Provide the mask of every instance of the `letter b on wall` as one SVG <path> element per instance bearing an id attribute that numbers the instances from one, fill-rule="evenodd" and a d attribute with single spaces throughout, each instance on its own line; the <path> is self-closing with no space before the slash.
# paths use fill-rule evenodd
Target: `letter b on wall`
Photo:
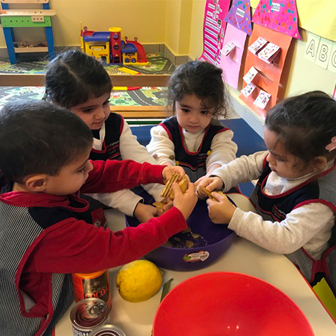
<path id="1" fill-rule="evenodd" d="M 329 40 L 322 38 L 321 38 L 318 49 L 316 60 L 316 64 L 317 64 L 325 69 L 327 69 L 333 46 L 333 42 Z"/>

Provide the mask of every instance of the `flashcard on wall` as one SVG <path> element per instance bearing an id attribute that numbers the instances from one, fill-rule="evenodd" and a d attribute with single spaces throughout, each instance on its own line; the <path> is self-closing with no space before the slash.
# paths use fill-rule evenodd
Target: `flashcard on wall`
<path id="1" fill-rule="evenodd" d="M 307 40 L 305 52 L 304 57 L 309 60 L 313 62 L 315 62 L 316 57 L 320 41 L 320 37 L 316 35 L 309 32 L 307 32 Z"/>
<path id="2" fill-rule="evenodd" d="M 226 56 L 228 56 L 234 49 L 236 47 L 234 43 L 230 42 L 226 44 L 223 49 L 223 54 Z"/>
<path id="3" fill-rule="evenodd" d="M 333 46 L 333 42 L 329 40 L 322 38 L 321 37 L 318 49 L 316 58 L 315 63 L 325 69 L 327 69 Z"/>
<path id="4" fill-rule="evenodd" d="M 220 64 L 220 56 L 222 49 L 223 45 L 226 26 L 224 19 L 228 11 L 230 4 L 230 0 L 206 0 L 206 4 L 204 17 L 203 28 L 203 51 L 200 60 L 204 60 L 216 65 Z"/>
<path id="5" fill-rule="evenodd" d="M 334 42 L 333 45 L 330 58 L 328 66 L 328 70 L 333 72 L 336 73 L 336 42 Z"/>
<path id="6" fill-rule="evenodd" d="M 250 0 L 243 0 L 245 1 L 238 0 L 234 0 L 229 12 L 228 13 L 225 18 L 226 19 L 224 20 L 233 26 L 249 35 L 253 34 L 252 33 L 250 4 Z"/>
<path id="7" fill-rule="evenodd" d="M 255 90 L 256 86 L 251 82 L 241 90 L 241 93 L 246 97 L 250 96 L 253 91 Z"/>
<path id="8" fill-rule="evenodd" d="M 265 108 L 271 97 L 271 94 L 268 93 L 262 90 L 260 90 L 258 97 L 256 99 L 253 103 L 255 105 L 261 108 L 261 109 L 265 109 Z"/>
<path id="9" fill-rule="evenodd" d="M 280 52 L 281 51 L 280 47 L 272 43 L 268 43 L 258 54 L 258 57 L 264 61 L 269 64 L 271 64 L 276 57 Z"/>
<path id="10" fill-rule="evenodd" d="M 255 78 L 258 73 L 258 71 L 252 66 L 249 70 L 247 74 L 245 74 L 244 78 L 243 76 L 244 81 L 248 84 L 250 84 L 254 78 Z"/>
<path id="11" fill-rule="evenodd" d="M 260 25 L 279 32 L 296 38 L 301 39 L 298 29 L 298 17 L 295 0 L 278 0 L 274 1 L 270 0 L 260 0 L 255 10 L 252 21 Z"/>
<path id="12" fill-rule="evenodd" d="M 256 55 L 268 42 L 267 40 L 261 37 L 258 37 L 258 39 L 248 47 L 248 50 L 252 52 L 252 53 Z"/>

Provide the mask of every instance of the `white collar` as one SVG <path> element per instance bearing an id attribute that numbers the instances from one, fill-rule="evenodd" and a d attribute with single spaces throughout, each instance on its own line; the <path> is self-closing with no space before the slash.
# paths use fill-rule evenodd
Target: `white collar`
<path id="1" fill-rule="evenodd" d="M 92 148 L 98 150 L 102 150 L 102 146 L 104 141 L 106 132 L 105 131 L 105 122 L 100 129 L 99 132 L 99 139 L 95 138 L 94 136 L 93 140 L 93 144 Z"/>

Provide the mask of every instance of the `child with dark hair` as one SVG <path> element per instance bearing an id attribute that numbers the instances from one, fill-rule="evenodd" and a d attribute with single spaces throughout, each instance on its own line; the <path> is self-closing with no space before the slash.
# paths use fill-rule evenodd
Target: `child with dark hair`
<path id="1" fill-rule="evenodd" d="M 221 69 L 207 62 L 193 61 L 181 65 L 174 71 L 168 83 L 168 102 L 173 107 L 174 116 L 165 120 L 157 126 L 151 129 L 151 142 L 146 146 L 150 154 L 157 159 L 159 164 L 176 165 L 182 166 L 192 182 L 207 175 L 211 174 L 213 170 L 236 158 L 237 146 L 232 140 L 233 132 L 219 123 L 218 117 L 226 117 L 228 109 L 229 95 L 223 82 Z"/>
<path id="2" fill-rule="evenodd" d="M 187 228 L 186 219 L 192 211 L 197 199 L 193 184 L 189 184 L 189 188 L 183 196 L 176 182 L 173 186 L 175 195 L 173 207 L 162 215 L 134 228 L 126 228 L 115 233 L 103 227 L 104 219 L 102 208 L 96 207 L 94 211 L 92 205 L 81 197 L 80 193 L 112 192 L 124 188 L 130 188 L 142 183 L 161 183 L 171 177 L 174 172 L 185 174 L 181 168 L 173 167 L 154 166 L 148 163 L 141 164 L 130 160 L 88 161 L 92 145 L 92 135 L 90 130 L 79 117 L 65 109 L 49 103 L 40 101 L 6 104 L 0 112 L 0 258 L 0 289 L 2 297 L 0 308 L 0 336 L 27 336 L 38 335 L 51 336 L 56 323 L 74 300 L 70 273 L 85 273 L 115 267 L 136 259 L 165 243 L 170 236 Z"/>
<path id="3" fill-rule="evenodd" d="M 214 171 L 210 177 L 199 184 L 211 191 L 218 189 L 228 190 L 239 183 L 259 179 L 250 198 L 258 213 L 245 212 L 232 205 L 224 194 L 213 193 L 215 200 L 207 200 L 210 218 L 216 223 L 229 223 L 229 227 L 239 235 L 272 252 L 284 254 L 298 267 L 309 282 L 313 285 L 324 275 L 336 294 L 336 245 L 335 224 L 336 202 L 336 101 L 323 92 L 315 91 L 285 99 L 267 112 L 265 123 L 264 138 L 268 151 L 255 153 L 249 156 L 243 156 Z M 197 190 L 201 196 L 205 196 L 203 190 Z"/>
<path id="4" fill-rule="evenodd" d="M 47 100 L 56 104 L 67 108 L 81 118 L 92 131 L 94 139 L 93 145 L 90 155 L 91 160 L 114 160 L 129 159 L 139 162 L 148 162 L 152 164 L 156 164 L 155 160 L 149 155 L 145 147 L 139 144 L 126 121 L 118 114 L 110 112 L 109 100 L 112 87 L 111 79 L 101 63 L 92 57 L 77 50 L 69 50 L 60 54 L 49 63 L 46 74 L 46 90 Z M 129 190 L 124 190 L 114 193 L 90 195 L 109 207 L 115 208 L 130 216 L 135 216 L 140 222 L 144 222 L 156 215 L 157 210 L 153 206 L 142 203 L 142 197 Z M 151 184 L 142 187 L 157 201 L 161 201 L 162 186 L 157 184 Z"/>

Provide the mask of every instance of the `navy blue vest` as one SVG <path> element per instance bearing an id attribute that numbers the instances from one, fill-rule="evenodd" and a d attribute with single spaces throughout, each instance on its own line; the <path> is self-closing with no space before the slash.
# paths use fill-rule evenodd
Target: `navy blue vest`
<path id="1" fill-rule="evenodd" d="M 272 172 L 267 161 L 264 168 L 264 170 L 259 179 L 251 196 L 251 200 L 260 215 L 274 221 L 281 221 L 285 219 L 287 214 L 291 212 L 295 207 L 297 205 L 305 201 L 319 198 L 319 185 L 318 180 L 314 180 L 299 188 L 295 188 L 278 196 L 274 196 L 270 197 L 262 191 L 266 183 L 268 175 Z"/>
<path id="2" fill-rule="evenodd" d="M 319 176 L 306 181 L 302 184 L 278 196 L 268 196 L 262 191 L 266 183 L 268 175 L 272 172 L 266 159 L 264 169 L 251 196 L 251 200 L 255 207 L 258 214 L 262 216 L 264 220 L 280 221 L 284 220 L 287 214 L 291 212 L 294 208 L 312 202 L 310 201 L 319 202 L 325 204 L 331 208 L 336 215 L 336 164 L 330 169 Z M 324 276 L 330 287 L 336 296 L 336 229 L 334 224 L 332 235 L 328 243 L 329 247 L 323 254 L 321 259 L 317 260 L 313 258 L 302 248 L 290 254 L 286 255 L 300 270 L 310 284 L 315 285 Z"/>
<path id="3" fill-rule="evenodd" d="M 69 203 L 67 207 L 45 207 L 33 206 L 28 208 L 0 203 L 0 222 L 2 242 L 11 242 L 11 244 L 0 244 L 0 290 L 2 294 L 2 299 L 5 304 L 0 305 L 0 336 L 25 335 L 35 335 L 52 336 L 54 327 L 72 303 L 74 299 L 72 282 L 70 274 L 45 274 L 41 281 L 48 284 L 49 293 L 46 293 L 48 308 L 47 316 L 43 316 L 39 309 L 40 301 L 30 311 L 26 311 L 21 300 L 21 307 L 18 299 L 23 297 L 17 286 L 24 268 L 24 264 L 35 247 L 37 242 L 45 230 L 68 218 L 73 217 L 98 226 L 106 224 L 104 214 L 98 201 L 88 198 L 87 201 L 74 195 L 68 196 Z M 0 192 L 4 193 L 12 190 L 12 185 L 0 174 Z M 22 310 L 25 317 L 21 314 Z"/>
<path id="4" fill-rule="evenodd" d="M 23 301 L 19 302 L 19 297 L 22 301 L 22 295 L 17 285 L 20 280 L 24 264 L 36 246 L 44 230 L 69 217 L 74 217 L 94 223 L 95 219 L 89 206 L 85 201 L 70 197 L 70 208 L 56 207 L 33 207 L 27 208 L 0 203 L 0 211 L 1 215 L 0 222 L 2 238 L 3 242 L 11 242 L 11 244 L 0 244 L 0 287 L 3 302 L 0 306 L 0 335 L 4 336 L 21 335 L 37 335 L 52 336 L 54 327 L 73 301 L 74 299 L 71 277 L 69 274 L 44 274 L 41 284 L 47 287 L 49 292 L 29 311 L 24 310 Z M 43 315 L 39 309 L 39 305 L 43 304 L 46 297 L 48 308 L 47 315 Z M 20 313 L 23 311 L 24 316 Z"/>
<path id="5" fill-rule="evenodd" d="M 182 129 L 178 123 L 176 117 L 171 117 L 171 118 L 164 120 L 160 125 L 165 128 L 170 139 L 174 143 L 175 149 L 175 158 L 176 164 L 182 166 L 192 182 L 194 182 L 199 178 L 206 174 L 206 159 L 210 154 L 211 144 L 213 139 L 215 135 L 221 132 L 228 130 L 228 128 L 226 128 L 221 125 L 215 125 L 211 124 L 206 128 L 202 142 L 200 146 L 196 152 L 189 152 L 186 147 L 184 142 L 184 138 Z"/>
<path id="6" fill-rule="evenodd" d="M 123 117 L 120 115 L 115 113 L 111 113 L 108 118 L 105 122 L 105 138 L 103 143 L 102 150 L 92 149 L 90 155 L 90 160 L 104 160 L 102 161 L 111 160 L 121 160 L 120 147 L 120 138 L 123 128 Z M 92 133 L 94 137 L 99 139 L 99 130 L 93 130 Z"/>

